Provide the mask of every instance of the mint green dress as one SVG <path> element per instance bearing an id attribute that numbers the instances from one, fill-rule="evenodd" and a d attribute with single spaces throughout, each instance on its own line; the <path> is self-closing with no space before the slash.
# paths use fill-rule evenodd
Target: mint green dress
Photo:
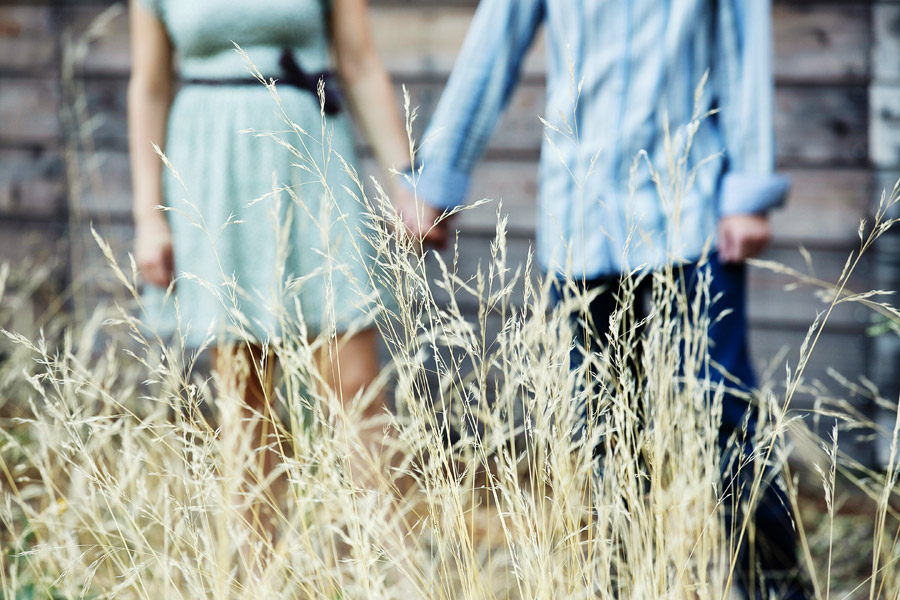
<path id="1" fill-rule="evenodd" d="M 237 43 L 264 76 L 278 78 L 281 49 L 290 48 L 297 63 L 309 74 L 328 70 L 329 47 L 322 0 L 257 0 L 249 3 L 226 0 L 142 0 L 165 25 L 178 57 L 182 80 L 216 80 L 220 85 L 183 84 L 170 109 L 165 153 L 179 176 L 166 169 L 163 186 L 174 243 L 176 282 L 174 295 L 167 297 L 158 288 L 145 291 L 146 318 L 156 331 L 179 334 L 192 347 L 209 340 L 251 339 L 260 342 L 285 334 L 312 335 L 344 331 L 372 313 L 371 248 L 364 238 L 371 230 L 360 200 L 359 187 L 347 173 L 341 159 L 351 166 L 356 164 L 352 128 L 345 111 L 322 120 L 318 98 L 309 91 L 284 85 L 278 87 L 286 115 L 302 133 L 293 132 L 280 117 L 277 103 L 263 85 L 226 83 L 250 77 L 246 61 L 234 50 Z M 256 133 L 276 133 L 301 152 L 296 156 L 274 139 Z M 285 191 L 273 197 L 273 188 L 290 188 L 294 196 Z"/>

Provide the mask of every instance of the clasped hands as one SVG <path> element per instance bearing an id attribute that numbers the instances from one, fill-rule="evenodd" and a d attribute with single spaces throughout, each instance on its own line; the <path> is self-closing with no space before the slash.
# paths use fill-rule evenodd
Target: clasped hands
<path id="1" fill-rule="evenodd" d="M 425 245 L 432 246 L 440 250 L 446 248 L 450 238 L 448 221 L 447 217 L 442 218 L 443 211 L 419 199 L 411 188 L 402 184 L 394 185 L 394 193 L 393 204 L 400 218 L 400 224 L 403 229 L 399 234 L 405 234 Z"/>

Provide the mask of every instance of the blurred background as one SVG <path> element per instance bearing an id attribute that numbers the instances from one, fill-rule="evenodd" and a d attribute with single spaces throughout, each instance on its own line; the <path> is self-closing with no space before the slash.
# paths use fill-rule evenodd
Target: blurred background
<path id="1" fill-rule="evenodd" d="M 126 120 L 126 88 L 129 71 L 127 3 L 104 0 L 0 0 L 0 260 L 14 266 L 9 292 L 26 300 L 13 316 L 14 326 L 31 329 L 59 309 L 84 319 L 98 303 L 113 301 L 119 292 L 89 229 L 91 224 L 123 258 L 131 246 L 132 230 Z M 884 188 L 890 191 L 900 176 L 900 1 L 775 0 L 774 17 L 778 165 L 795 183 L 788 205 L 771 216 L 776 236 L 765 257 L 810 274 L 801 246 L 807 250 L 816 278 L 836 282 L 849 254 L 859 247 L 858 224 L 875 210 Z M 450 71 L 477 0 L 371 0 L 374 31 L 381 54 L 397 85 L 406 84 L 420 113 L 415 129 L 420 135 Z M 511 262 L 523 261 L 533 240 L 538 149 L 543 132 L 538 119 L 544 105 L 543 52 L 540 41 L 530 55 L 523 80 L 476 174 L 472 197 L 501 199 L 509 220 Z M 878 417 L 876 403 L 863 384 L 872 379 L 884 397 L 896 403 L 900 389 L 900 335 L 889 333 L 859 304 L 840 305 L 825 329 L 807 372 L 806 382 L 820 390 L 804 394 L 797 406 L 811 408 L 815 396 L 845 398 L 866 415 Z M 751 270 L 750 320 L 755 361 L 776 383 L 784 378 L 785 359 L 796 365 L 798 349 L 817 312 L 826 307 L 811 288 L 786 289 L 794 280 L 762 269 Z M 900 289 L 900 232 L 884 235 L 850 284 L 855 291 Z M 461 262 L 469 271 L 486 258 L 495 223 L 496 204 L 465 212 L 457 222 L 466 242 L 460 246 Z M 884 460 L 886 447 L 869 439 L 858 439 L 853 454 L 870 465 Z M 362 147 L 369 172 L 375 172 L 371 152 Z"/>

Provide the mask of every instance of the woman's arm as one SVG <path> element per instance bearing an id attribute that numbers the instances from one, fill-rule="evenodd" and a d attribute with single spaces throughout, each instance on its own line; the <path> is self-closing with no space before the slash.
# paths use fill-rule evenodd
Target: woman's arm
<path id="1" fill-rule="evenodd" d="M 162 177 L 162 163 L 153 148 L 152 143 L 164 148 L 166 128 L 173 87 L 172 62 L 173 50 L 163 23 L 138 0 L 131 0 L 130 19 L 132 62 L 132 71 L 128 87 L 128 111 L 129 147 L 133 187 L 133 211 L 135 223 L 135 259 L 140 272 L 148 282 L 165 288 L 171 281 L 174 271 L 171 236 L 165 215 L 154 207 L 163 204 Z"/>
<path id="2" fill-rule="evenodd" d="M 338 69 L 351 110 L 373 147 L 377 160 L 384 170 L 407 171 L 411 163 L 409 143 L 389 76 L 375 48 L 370 29 L 367 0 L 333 0 L 332 36 Z M 402 185 L 393 185 L 394 202 L 401 214 L 404 223 L 413 234 L 440 247 L 446 244 L 446 228 L 433 225 L 441 211 L 417 201 L 409 189 Z"/>
<path id="3" fill-rule="evenodd" d="M 370 29 L 367 0 L 334 0 L 333 5 L 332 35 L 337 63 L 337 69 L 343 83 L 352 112 L 362 127 L 367 138 L 372 144 L 378 161 L 383 168 L 403 171 L 410 165 L 410 154 L 405 129 L 389 77 L 376 51 Z"/>

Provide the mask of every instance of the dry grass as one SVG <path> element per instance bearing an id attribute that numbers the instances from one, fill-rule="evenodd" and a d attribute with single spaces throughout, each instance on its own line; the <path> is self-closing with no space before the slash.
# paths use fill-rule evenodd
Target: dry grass
<path id="1" fill-rule="evenodd" d="M 505 223 L 500 214 L 490 257 L 471 280 L 460 278 L 456 260 L 428 262 L 412 243 L 389 234 L 397 218 L 379 187 L 372 195 L 358 178 L 354 194 L 372 215 L 372 228 L 354 233 L 379 264 L 370 275 L 384 292 L 374 317 L 392 357 L 379 383 L 347 403 L 324 385 L 313 358 L 329 339 L 311 339 L 281 311 L 281 335 L 268 341 L 274 361 L 244 366 L 273 373 L 277 381 L 272 413 L 256 415 L 273 433 L 263 441 L 279 454 L 278 472 L 289 481 L 285 494 L 273 497 L 259 471 L 259 439 L 226 440 L 221 425 L 240 419 L 239 399 L 224 392 L 192 351 L 157 337 L 134 316 L 140 299 L 134 267 L 118 265 L 105 241 L 97 239 L 130 303 L 47 333 L 3 329 L 8 356 L 0 365 L 0 478 L 2 486 L 0 589 L 6 598 L 579 598 L 727 598 L 733 590 L 734 555 L 723 517 L 732 492 L 721 482 L 717 434 L 723 390 L 707 380 L 706 329 L 710 318 L 701 302 L 689 304 L 671 269 L 652 274 L 653 309 L 639 337 L 632 316 L 634 278 L 626 278 L 606 351 L 570 370 L 570 342 L 577 333 L 566 315 L 589 300 L 572 280 L 564 306 L 549 307 L 549 284 L 527 265 L 507 264 Z M 897 565 L 897 428 L 887 472 L 870 472 L 842 457 L 837 438 L 817 451 L 824 511 L 801 499 L 794 477 L 785 478 L 790 497 L 798 505 L 803 551 L 819 597 L 896 598 L 900 590 Z M 798 364 L 790 366 L 784 394 L 761 390 L 757 451 L 742 468 L 760 474 L 762 464 L 784 467 L 783 437 L 789 428 L 815 450 L 790 408 L 828 315 L 839 302 L 859 302 L 896 319 L 899 314 L 872 295 L 847 293 L 846 282 L 873 242 L 894 224 L 884 216 L 899 196 L 888 194 L 837 284 L 829 284 L 823 317 L 811 327 Z M 272 136 L 296 153 L 299 167 L 321 174 L 323 196 L 334 199 L 316 156 L 330 155 L 285 116 L 289 132 Z M 369 455 L 360 434 L 376 427 L 384 430 L 383 456 L 370 458 L 370 476 L 361 482 L 350 467 L 349 457 Z M 674 157 L 672 173 L 654 175 L 675 201 L 692 180 L 683 157 Z M 395 410 L 366 419 L 363 408 L 386 388 L 394 398 Z M 275 538 L 264 535 L 249 521 L 259 503 L 274 517 Z M 208 283 L 226 306 L 236 306 L 240 291 L 224 281 Z M 821 410 L 861 426 L 863 419 L 836 401 Z M 260 202 L 290 201 L 302 211 L 302 198 L 283 188 Z M 464 297 L 478 307 L 476 321 L 467 320 L 459 304 Z M 597 410 L 583 436 L 580 404 Z M 851 489 L 861 509 L 840 511 Z M 748 500 L 756 503 L 762 479 L 756 476 Z M 639 346 L 642 369 L 634 370 L 630 360 Z M 287 304 L 303 282 L 285 288 Z M 0 269 L 0 296 L 10 272 Z M 740 522 L 738 536 L 753 536 Z"/>

